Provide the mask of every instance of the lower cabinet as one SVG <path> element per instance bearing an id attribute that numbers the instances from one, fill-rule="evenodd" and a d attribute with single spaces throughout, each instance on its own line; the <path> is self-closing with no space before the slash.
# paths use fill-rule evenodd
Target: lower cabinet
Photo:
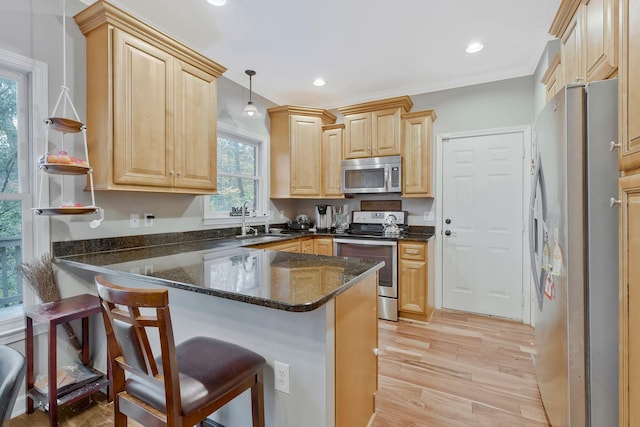
<path id="1" fill-rule="evenodd" d="M 400 317 L 408 318 L 416 320 L 429 321 L 434 309 L 433 299 L 433 280 L 429 280 L 430 270 L 429 272 L 428 242 L 405 242 L 401 241 L 398 245 L 399 259 L 398 309 Z"/>
<path id="2" fill-rule="evenodd" d="M 336 427 L 368 426 L 375 411 L 375 394 L 377 390 L 377 349 L 378 341 L 377 296 L 377 273 L 366 278 L 359 283 L 338 296 L 335 301 L 335 353 Z"/>
<path id="3" fill-rule="evenodd" d="M 640 209 L 640 173 L 619 178 L 619 194 L 621 199 L 620 210 L 620 265 L 619 348 L 620 352 L 619 367 L 619 397 L 620 412 L 619 426 L 630 427 L 640 425 L 640 363 L 640 340 L 638 334 L 640 327 L 640 274 Z"/>
<path id="4" fill-rule="evenodd" d="M 333 238 L 329 237 L 317 237 L 313 239 L 314 250 L 313 251 L 314 254 L 319 255 L 333 256 Z"/>
<path id="5" fill-rule="evenodd" d="M 301 249 L 301 253 L 308 254 L 314 254 L 314 242 L 313 238 L 309 238 L 302 240 L 300 243 Z"/>

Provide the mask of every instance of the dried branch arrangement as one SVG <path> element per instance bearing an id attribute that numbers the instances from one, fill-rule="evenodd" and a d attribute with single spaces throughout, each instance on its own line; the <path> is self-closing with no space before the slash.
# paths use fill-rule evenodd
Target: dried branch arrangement
<path id="1" fill-rule="evenodd" d="M 20 267 L 20 272 L 43 303 L 57 301 L 61 299 L 59 288 L 54 275 L 52 255 L 48 253 L 42 256 L 41 258 L 30 263 L 23 263 Z M 78 354 L 81 355 L 82 347 L 71 325 L 67 322 L 62 325 L 72 345 Z M 50 333 L 55 333 L 55 331 L 50 331 Z"/>

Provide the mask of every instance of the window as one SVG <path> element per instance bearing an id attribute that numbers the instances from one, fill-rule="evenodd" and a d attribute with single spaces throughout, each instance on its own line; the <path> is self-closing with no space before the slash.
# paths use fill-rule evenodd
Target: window
<path id="1" fill-rule="evenodd" d="M 263 141 L 255 137 L 219 126 L 217 141 L 217 163 L 218 187 L 219 195 L 209 196 L 208 201 L 205 197 L 205 223 L 216 223 L 225 222 L 232 223 L 240 221 L 240 217 L 232 215 L 233 212 L 240 212 L 245 202 L 250 201 L 248 207 L 252 216 L 262 216 L 266 214 L 267 195 L 265 173 L 266 169 L 265 150 Z"/>
<path id="2" fill-rule="evenodd" d="M 23 286 L 22 280 L 17 270 L 21 263 L 30 261 L 49 250 L 49 235 L 48 222 L 34 216 L 31 210 L 36 201 L 35 182 L 37 147 L 36 139 L 43 136 L 43 127 L 41 118 L 36 118 L 36 111 L 47 111 L 46 95 L 47 65 L 0 49 L 0 342 L 9 342 L 18 335 L 22 334 L 23 321 L 22 302 L 33 303 L 33 298 L 27 286 Z M 41 202 L 48 203 L 48 187 L 42 191 L 46 195 Z"/>

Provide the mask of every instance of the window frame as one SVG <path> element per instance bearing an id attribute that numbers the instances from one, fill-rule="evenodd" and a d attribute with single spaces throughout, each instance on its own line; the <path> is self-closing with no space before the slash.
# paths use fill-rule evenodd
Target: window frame
<path id="1" fill-rule="evenodd" d="M 269 213 L 268 206 L 269 200 L 268 196 L 269 192 L 269 169 L 268 154 L 269 150 L 268 141 L 264 138 L 254 134 L 228 126 L 222 123 L 218 123 L 217 130 L 218 137 L 222 135 L 231 139 L 235 139 L 256 146 L 257 166 L 256 176 L 258 177 L 258 193 L 257 200 L 260 207 L 250 216 L 245 217 L 245 224 L 260 224 L 264 223 L 264 219 Z M 203 221 L 204 225 L 233 225 L 240 226 L 242 222 L 242 216 L 234 217 L 209 210 L 212 196 L 204 196 L 203 205 Z"/>
<path id="2" fill-rule="evenodd" d="M 26 105 L 20 107 L 19 120 L 19 127 L 24 133 L 19 140 L 19 149 L 20 179 L 22 184 L 23 180 L 27 182 L 28 188 L 21 188 L 19 195 L 11 196 L 0 195 L 1 200 L 20 200 L 22 204 L 22 247 L 23 261 L 30 261 L 40 257 L 50 250 L 50 225 L 47 219 L 37 218 L 31 208 L 35 207 L 38 202 L 38 170 L 35 166 L 40 148 L 39 143 L 43 141 L 45 133 L 42 114 L 48 114 L 48 66 L 44 63 L 0 48 L 0 68 L 11 73 L 16 73 L 25 77 L 24 82 L 26 89 Z M 15 316 L 0 320 L 0 343 L 7 344 L 23 340 L 25 328 L 24 313 Z M 30 287 L 23 284 L 23 306 L 35 304 L 37 299 Z M 49 187 L 47 179 L 42 179 L 42 197 L 40 201 L 46 206 L 49 202 Z"/>

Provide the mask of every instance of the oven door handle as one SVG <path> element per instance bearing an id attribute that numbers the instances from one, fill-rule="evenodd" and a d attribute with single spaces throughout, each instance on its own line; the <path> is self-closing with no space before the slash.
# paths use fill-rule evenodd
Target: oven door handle
<path id="1" fill-rule="evenodd" d="M 397 246 L 397 241 L 393 240 L 369 239 L 342 238 L 334 238 L 334 243 L 339 244 L 339 243 L 354 244 L 369 246 Z"/>

